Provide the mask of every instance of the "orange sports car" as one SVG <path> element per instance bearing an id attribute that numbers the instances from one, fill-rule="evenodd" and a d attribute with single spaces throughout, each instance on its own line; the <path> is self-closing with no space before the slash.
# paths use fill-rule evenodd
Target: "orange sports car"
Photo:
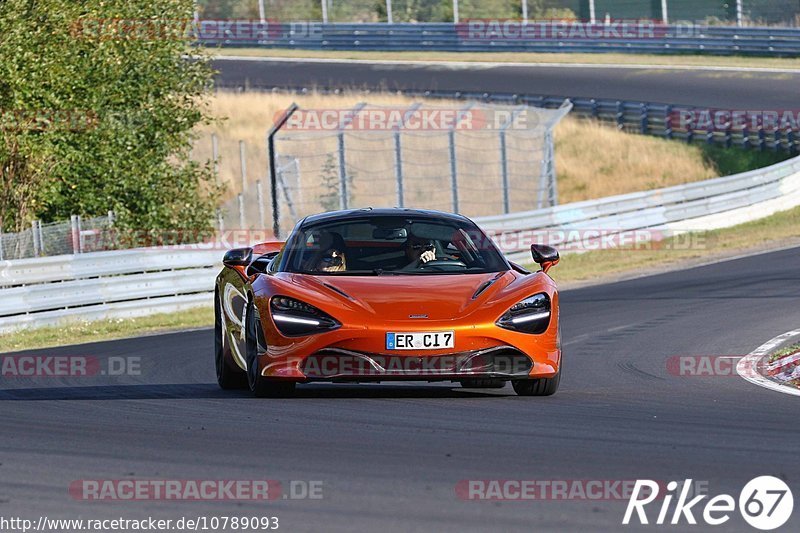
<path id="1" fill-rule="evenodd" d="M 453 381 L 470 388 L 502 387 L 509 380 L 517 394 L 526 396 L 551 395 L 557 391 L 561 374 L 561 346 L 557 287 L 546 271 L 560 260 L 556 249 L 533 244 L 532 256 L 542 269 L 535 273 L 509 262 L 479 227 L 466 217 L 434 211 L 406 209 L 361 209 L 326 213 L 307 217 L 296 225 L 286 242 L 270 242 L 226 252 L 215 290 L 215 360 L 218 382 L 223 389 L 248 387 L 257 397 L 292 395 L 297 384 L 310 382 Z"/>

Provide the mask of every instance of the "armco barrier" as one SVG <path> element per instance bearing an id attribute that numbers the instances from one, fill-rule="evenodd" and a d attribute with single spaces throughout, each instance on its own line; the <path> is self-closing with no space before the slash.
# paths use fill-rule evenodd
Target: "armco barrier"
<path id="1" fill-rule="evenodd" d="M 638 53 L 791 56 L 800 55 L 800 30 L 793 28 L 702 26 L 687 23 L 664 26 L 653 23 L 653 32 L 633 39 L 613 34 L 608 38 L 590 38 L 605 27 L 602 23 L 577 27 L 592 30 L 592 33 L 570 32 L 571 26 L 559 27 L 560 21 L 545 21 L 550 27 L 545 31 L 546 35 L 534 32 L 536 37 L 528 38 L 514 26 L 509 32 L 503 29 L 503 23 L 521 26 L 522 22 L 500 21 L 500 31 L 474 34 L 469 21 L 460 24 L 442 23 L 406 23 L 396 24 L 374 23 L 345 24 L 297 23 L 271 23 L 268 30 L 254 32 L 249 28 L 237 35 L 237 21 L 222 21 L 226 26 L 221 27 L 218 21 L 201 21 L 199 44 L 208 46 L 247 47 L 322 50 L 486 52 L 577 52 L 582 53 L 623 52 Z M 534 29 L 541 22 L 532 21 L 527 24 Z M 471 21 L 477 25 L 485 22 Z"/>
<path id="2" fill-rule="evenodd" d="M 220 267 L 222 250 L 202 250 L 138 249 L 0 262 L 0 332 L 31 326 L 52 325 L 66 319 L 92 320 L 104 318 L 141 316 L 161 312 L 171 312 L 197 306 L 211 305 L 214 279 Z M 685 231 L 717 229 L 753 220 L 800 205 L 800 157 L 765 169 L 673 187 L 557 206 L 545 209 L 476 219 L 479 225 L 497 235 L 518 235 L 532 231 L 561 230 L 603 230 L 610 233 L 637 230 Z M 505 249 L 512 260 L 529 262 L 529 252 L 521 243 L 517 249 Z M 525 239 L 510 239 L 522 243 Z"/>

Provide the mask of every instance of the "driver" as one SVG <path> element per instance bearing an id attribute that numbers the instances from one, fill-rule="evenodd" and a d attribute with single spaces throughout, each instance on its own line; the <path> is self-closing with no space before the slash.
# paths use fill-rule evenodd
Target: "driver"
<path id="1" fill-rule="evenodd" d="M 408 269 L 416 268 L 420 266 L 436 259 L 435 246 L 432 241 L 413 236 L 409 236 L 404 245 L 405 258 L 410 262 L 405 268 Z"/>
<path id="2" fill-rule="evenodd" d="M 321 243 L 322 252 L 316 262 L 314 270 L 322 272 L 343 272 L 347 270 L 345 250 L 345 242 L 341 235 L 337 233 L 327 233 L 322 235 Z"/>

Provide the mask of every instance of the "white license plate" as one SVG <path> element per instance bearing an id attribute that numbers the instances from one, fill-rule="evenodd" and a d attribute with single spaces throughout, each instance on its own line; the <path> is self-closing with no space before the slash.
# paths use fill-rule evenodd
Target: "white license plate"
<path id="1" fill-rule="evenodd" d="M 448 331 L 446 332 L 424 332 L 402 333 L 386 333 L 386 350 L 434 350 L 454 348 L 454 331 Z"/>

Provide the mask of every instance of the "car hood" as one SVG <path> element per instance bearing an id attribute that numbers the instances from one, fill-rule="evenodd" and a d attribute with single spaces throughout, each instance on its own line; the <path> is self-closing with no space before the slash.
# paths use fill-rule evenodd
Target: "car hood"
<path id="1" fill-rule="evenodd" d="M 385 276 L 318 276 L 296 275 L 293 282 L 312 290 L 333 293 L 341 300 L 346 300 L 348 305 L 358 305 L 363 311 L 387 320 L 409 320 L 412 315 L 426 315 L 429 320 L 450 320 L 460 318 L 479 308 L 517 278 L 510 272 L 484 274 Z M 480 294 L 474 296 L 482 288 Z"/>

